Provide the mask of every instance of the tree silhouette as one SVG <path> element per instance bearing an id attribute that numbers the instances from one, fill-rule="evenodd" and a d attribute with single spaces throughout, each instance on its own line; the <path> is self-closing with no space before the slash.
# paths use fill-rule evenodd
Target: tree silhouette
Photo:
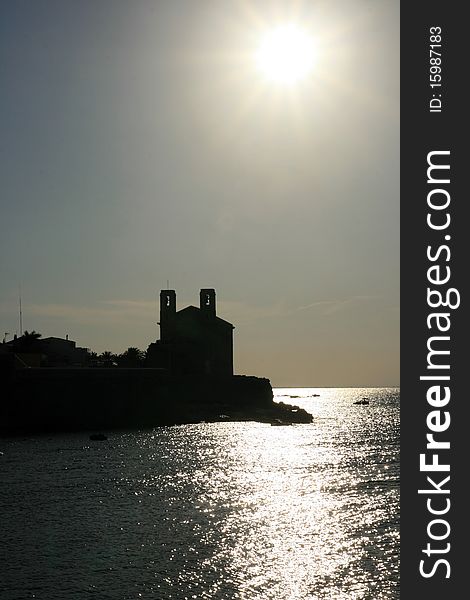
<path id="1" fill-rule="evenodd" d="M 17 339 L 16 348 L 19 352 L 33 352 L 37 350 L 39 345 L 38 343 L 40 338 L 42 334 L 37 332 L 33 330 L 29 333 L 26 329 L 24 333 L 20 338 Z"/>
<path id="2" fill-rule="evenodd" d="M 95 352 L 87 348 L 85 362 L 85 366 L 97 366 L 98 358 L 98 354 Z"/>
<path id="3" fill-rule="evenodd" d="M 26 329 L 22 337 L 24 341 L 25 340 L 31 341 L 34 340 L 38 340 L 42 335 L 42 334 L 33 330 L 30 332 L 29 333 Z"/>
<path id="4" fill-rule="evenodd" d="M 103 351 L 99 356 L 100 361 L 104 364 L 102 365 L 108 367 L 114 366 L 117 358 L 116 355 L 109 351 Z"/>
<path id="5" fill-rule="evenodd" d="M 143 366 L 145 358 L 145 352 L 135 347 L 130 347 L 118 357 L 118 364 L 123 367 L 134 368 Z"/>

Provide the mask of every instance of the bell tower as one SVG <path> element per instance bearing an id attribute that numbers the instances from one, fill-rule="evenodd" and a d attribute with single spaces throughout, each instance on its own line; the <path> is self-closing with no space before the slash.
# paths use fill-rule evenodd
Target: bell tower
<path id="1" fill-rule="evenodd" d="M 212 317 L 216 317 L 216 294 L 215 289 L 209 288 L 205 288 L 200 290 L 200 309 L 202 313 L 208 316 Z"/>
<path id="2" fill-rule="evenodd" d="M 168 341 L 172 339 L 174 330 L 174 324 L 176 312 L 176 294 L 175 290 L 161 290 L 160 295 L 160 339 L 163 341 Z"/>

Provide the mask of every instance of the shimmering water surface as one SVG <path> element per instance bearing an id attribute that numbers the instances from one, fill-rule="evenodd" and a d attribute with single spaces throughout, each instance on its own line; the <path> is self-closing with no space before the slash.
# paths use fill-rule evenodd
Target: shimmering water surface
<path id="1" fill-rule="evenodd" d="M 107 442 L 90 442 L 86 433 L 0 440 L 0 493 L 1 527 L 0 554 L 0 597 L 4 600 L 35 598 L 47 600 L 92 599 L 211 599 L 242 600 L 367 599 L 398 598 L 399 512 L 399 389 L 303 389 L 276 389 L 277 400 L 298 404 L 314 414 L 313 424 L 278 427 L 256 423 L 216 423 L 159 428 L 152 431 L 110 433 Z M 367 406 L 353 404 L 364 397 L 370 400 Z"/>

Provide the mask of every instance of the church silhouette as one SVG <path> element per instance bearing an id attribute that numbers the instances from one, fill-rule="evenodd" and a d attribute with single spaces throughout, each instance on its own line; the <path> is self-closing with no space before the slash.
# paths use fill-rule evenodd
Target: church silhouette
<path id="1" fill-rule="evenodd" d="M 233 375 L 233 334 L 234 326 L 227 321 L 217 316 L 216 305 L 216 291 L 211 288 L 200 289 L 200 307 L 188 306 L 181 310 L 176 311 L 176 290 L 160 290 L 160 339 L 150 345 L 147 351 L 147 366 L 152 367 L 163 368 L 173 375 L 201 375 L 213 377 L 229 377 Z"/>

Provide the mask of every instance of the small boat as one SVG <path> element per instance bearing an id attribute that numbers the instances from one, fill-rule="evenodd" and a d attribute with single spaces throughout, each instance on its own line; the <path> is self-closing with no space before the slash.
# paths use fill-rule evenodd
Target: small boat
<path id="1" fill-rule="evenodd" d="M 274 419 L 271 423 L 271 426 L 287 426 L 292 425 L 292 422 L 285 421 L 281 421 L 283 420 L 276 418 L 278 419 Z"/>
<path id="2" fill-rule="evenodd" d="M 364 398 L 360 400 L 354 402 L 355 405 L 367 405 L 369 404 L 369 400 L 366 398 Z"/>
<path id="3" fill-rule="evenodd" d="M 90 440 L 95 441 L 103 441 L 108 439 L 106 435 L 102 433 L 97 433 L 95 434 L 91 434 L 89 437 Z"/>

